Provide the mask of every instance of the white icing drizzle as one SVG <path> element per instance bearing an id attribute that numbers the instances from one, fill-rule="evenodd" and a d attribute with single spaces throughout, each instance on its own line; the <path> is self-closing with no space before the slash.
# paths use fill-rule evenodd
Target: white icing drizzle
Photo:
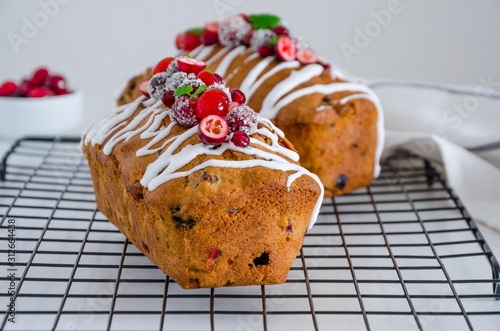
<path id="1" fill-rule="evenodd" d="M 125 121 L 133 115 L 141 101 L 145 99 L 145 97 L 141 96 L 133 102 L 129 104 L 121 106 L 116 108 L 115 111 L 108 115 L 104 120 L 94 123 L 88 131 L 85 136 L 85 144 L 91 142 L 92 145 L 98 144 L 102 145 L 104 141 L 109 135 L 120 127 L 125 125 Z"/>
<path id="2" fill-rule="evenodd" d="M 242 45 L 235 48 L 228 53 L 223 59 L 220 63 L 217 68 L 217 72 L 221 77 L 225 77 L 228 67 L 237 56 L 246 50 L 246 47 Z"/>
<path id="3" fill-rule="evenodd" d="M 154 110 L 159 107 L 163 102 L 159 101 L 152 106 L 148 108 L 143 109 L 138 115 L 134 117 L 130 123 L 129 123 L 122 129 L 112 136 L 103 147 L 103 151 L 105 155 L 110 155 L 113 148 L 117 143 L 123 140 L 129 140 L 130 138 L 147 129 L 148 123 L 137 130 L 133 131 L 131 130 L 137 127 L 142 121 L 150 115 L 151 110 Z"/>
<path id="4" fill-rule="evenodd" d="M 227 53 L 232 49 L 228 47 L 225 47 L 221 49 L 214 55 L 209 59 L 206 60 L 207 66 L 211 66 L 214 63 L 220 58 L 225 54 L 223 53 Z"/>
<path id="5" fill-rule="evenodd" d="M 191 57 L 201 59 L 199 56 L 199 54 L 204 47 L 204 45 L 200 44 L 202 45 L 200 45 L 191 51 L 187 53 L 191 56 Z"/>
<path id="6" fill-rule="evenodd" d="M 198 170 L 208 167 L 243 168 L 261 167 L 293 173 L 289 174 L 286 185 L 289 192 L 294 181 L 303 175 L 307 175 L 317 182 L 321 192 L 313 210 L 309 224 L 309 229 L 313 226 L 317 218 L 322 201 L 324 189 L 319 178 L 302 167 L 287 160 L 298 161 L 298 154 L 278 144 L 279 136 L 283 137 L 283 132 L 275 127 L 272 122 L 259 116 L 257 121 L 263 125 L 258 129 L 258 133 L 270 139 L 272 144 L 266 144 L 252 137 L 250 145 L 244 148 L 238 147 L 229 141 L 216 148 L 200 143 L 193 145 L 187 145 L 177 151 L 186 141 L 198 132 L 198 126 L 194 126 L 178 136 L 174 136 L 164 141 L 160 148 L 151 149 L 151 147 L 165 140 L 176 123 L 172 122 L 166 127 L 161 127 L 163 120 L 168 114 L 169 110 L 160 110 L 161 101 L 146 107 L 127 124 L 127 120 L 133 116 L 144 97 L 140 97 L 130 104 L 120 107 L 108 117 L 94 124 L 85 136 L 85 144 L 101 144 L 108 139 L 102 150 L 108 156 L 117 143 L 138 135 L 146 143 L 135 153 L 138 157 L 151 154 L 164 149 L 163 153 L 154 161 L 148 165 L 140 183 L 152 191 L 165 182 L 177 178 L 187 176 Z M 186 171 L 178 171 L 200 155 L 221 155 L 228 150 L 233 150 L 251 156 L 255 155 L 256 159 L 240 161 L 212 159 L 206 161 Z M 151 104 L 149 100 L 142 104 Z M 119 132 L 115 131 L 123 126 Z M 142 122 L 146 123 L 139 127 Z"/>
<path id="7" fill-rule="evenodd" d="M 276 85 L 273 89 L 267 96 L 260 111 L 260 115 L 269 118 L 275 118 L 280 109 L 297 99 L 311 93 L 321 93 L 326 94 L 345 91 L 357 91 L 365 93 L 346 97 L 343 102 L 347 102 L 356 98 L 366 98 L 373 102 L 378 112 L 377 129 L 377 145 L 375 155 L 374 177 L 378 177 L 380 170 L 380 165 L 379 163 L 383 148 L 385 136 L 383 113 L 378 99 L 374 93 L 367 87 L 356 83 L 336 83 L 325 85 L 319 85 L 311 86 L 295 91 L 284 97 L 287 93 L 314 76 L 315 71 L 317 75 L 321 75 L 320 66 L 323 71 L 323 67 L 319 65 L 308 65 L 298 72 L 294 71 L 288 78 Z M 281 62 L 257 80 L 259 76 L 273 61 L 274 57 L 262 58 L 249 72 L 242 83 L 240 88 L 246 95 L 248 101 L 260 86 L 268 79 L 279 71 L 290 68 L 291 69 L 300 67 L 299 61 L 287 61 Z M 345 77 L 342 73 L 332 68 L 330 71 L 333 77 Z M 244 61 L 244 65 L 259 56 L 256 52 Z M 222 50 L 208 61 L 215 61 L 222 56 L 223 52 Z M 318 107 L 315 111 L 321 111 L 328 108 Z M 310 66 L 314 69 L 308 69 L 302 74 L 299 73 Z"/>
<path id="8" fill-rule="evenodd" d="M 300 71 L 292 71 L 290 75 L 285 79 L 276 85 L 267 95 L 262 104 L 261 112 L 266 110 L 270 108 L 278 102 L 284 95 L 288 93 L 299 85 L 319 75 L 323 72 L 324 68 L 321 65 L 315 64 L 304 66 Z M 276 114 L 274 116 L 268 118 L 275 118 Z"/>
<path id="9" fill-rule="evenodd" d="M 265 58 L 264 58 L 255 65 L 246 76 L 241 85 L 240 88 L 243 92 L 249 91 L 253 83 L 257 81 L 258 77 L 269 65 L 275 61 L 275 57 L 273 56 L 269 56 Z M 259 57 L 260 57 L 258 53 L 256 53 L 252 55 L 255 55 Z M 252 57 L 251 55 L 247 60 Z"/>
<path id="10" fill-rule="evenodd" d="M 250 85 L 252 86 L 247 90 L 241 90 L 247 95 L 247 99 L 248 101 L 255 92 L 262 84 L 265 81 L 278 72 L 285 69 L 291 69 L 295 68 L 300 67 L 300 62 L 296 61 L 284 61 L 277 65 L 265 74 L 254 83 Z"/>
<path id="11" fill-rule="evenodd" d="M 193 57 L 197 59 L 204 60 L 208 57 L 215 47 L 215 43 L 214 45 L 206 46 L 199 46 L 203 48 L 194 56 Z"/>
<path id="12" fill-rule="evenodd" d="M 256 52 L 253 53 L 245 59 L 243 63 L 246 64 L 251 61 L 257 58 L 260 58 L 260 55 Z"/>
<path id="13" fill-rule="evenodd" d="M 385 134 L 384 129 L 384 122 L 382 109 L 378 98 L 371 89 L 363 85 L 354 83 L 331 83 L 333 84 L 322 85 L 320 84 L 306 87 L 295 91 L 289 94 L 274 104 L 261 110 L 260 115 L 270 118 L 275 118 L 279 110 L 301 97 L 315 93 L 329 94 L 337 92 L 350 91 L 362 92 L 362 94 L 357 94 L 346 97 L 347 101 L 357 98 L 365 98 L 370 100 L 375 106 L 378 112 L 377 127 L 377 145 L 375 155 L 374 177 L 378 177 L 380 173 L 380 165 L 379 163 L 383 148 Z"/>
<path id="14" fill-rule="evenodd" d="M 319 112 L 322 111 L 327 110 L 325 109 L 330 109 L 333 107 L 328 105 L 321 105 L 319 106 L 315 109 L 315 110 Z"/>

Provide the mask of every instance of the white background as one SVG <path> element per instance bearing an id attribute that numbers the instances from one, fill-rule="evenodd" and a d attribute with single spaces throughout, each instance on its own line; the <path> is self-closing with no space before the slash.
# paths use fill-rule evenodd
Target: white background
<path id="1" fill-rule="evenodd" d="M 187 1 L 77 0 L 58 0 L 67 3 L 59 5 L 57 0 L 24 1 L 14 0 L 0 0 L 0 80 L 18 79 L 40 65 L 47 65 L 50 69 L 64 74 L 73 88 L 82 89 L 86 95 L 86 115 L 79 131 L 109 110 L 113 92 L 130 73 L 134 73 L 164 57 L 175 54 L 174 39 L 177 33 L 191 27 L 199 26 L 208 21 L 239 12 L 259 13 L 264 12 L 277 13 L 288 23 L 293 33 L 307 39 L 321 56 L 355 76 L 371 79 L 386 78 L 428 81 L 461 85 L 478 85 L 478 76 L 500 77 L 500 37 L 500 1 L 490 0 L 469 1 L 459 0 L 421 1 L 399 0 L 400 14 L 391 15 L 388 25 L 380 28 L 358 54 L 353 54 L 349 63 L 339 47 L 343 42 L 353 46 L 357 28 L 363 30 L 375 22 L 372 12 L 387 9 L 391 0 L 359 0 L 355 1 L 323 0 L 300 1 L 296 0 L 191 0 Z M 24 18 L 31 22 L 42 9 L 41 3 L 57 3 L 57 11 L 26 43 L 14 48 L 8 38 L 10 32 L 23 36 Z"/>
<path id="2" fill-rule="evenodd" d="M 66 0 L 61 4 L 55 0 L 0 0 L 0 81 L 20 78 L 31 73 L 35 67 L 43 65 L 66 76 L 71 88 L 83 90 L 86 96 L 86 111 L 84 120 L 74 134 L 80 134 L 85 127 L 109 111 L 113 93 L 129 75 L 157 62 L 161 58 L 175 54 L 174 39 L 178 32 L 239 12 L 256 13 L 268 12 L 279 14 L 291 28 L 292 33 L 307 38 L 320 55 L 351 75 L 373 80 L 383 78 L 426 81 L 476 87 L 480 76 L 487 77 L 491 74 L 495 81 L 500 81 L 500 37 L 500 1 L 490 0 L 469 1 L 463 0 L 422 1 L 400 0 L 399 13 L 391 16 L 387 25 L 372 33 L 369 41 L 348 59 L 341 50 L 342 43 L 355 46 L 356 30 L 376 25 L 373 13 L 388 9 L 390 0 L 363 0 L 351 1 L 329 0 L 274 0 L 191 0 L 187 1 L 77 0 Z M 9 35 L 22 35 L 27 21 L 32 23 L 44 10 L 42 4 L 50 4 L 51 16 L 22 44 L 15 46 L 9 41 Z M 484 227 L 483 232 L 496 252 L 500 256 L 500 235 Z M 0 155 L 10 145 L 10 141 L 0 141 Z"/>

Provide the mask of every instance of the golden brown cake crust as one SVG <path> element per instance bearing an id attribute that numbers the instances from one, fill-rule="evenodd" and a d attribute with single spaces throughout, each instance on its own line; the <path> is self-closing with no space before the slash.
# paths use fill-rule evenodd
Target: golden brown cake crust
<path id="1" fill-rule="evenodd" d="M 148 165 L 157 160 L 168 145 L 159 152 L 139 157 L 135 156 L 136 151 L 149 142 L 136 135 L 128 140 L 119 142 L 107 156 L 102 149 L 109 141 L 109 137 L 101 144 L 83 143 L 83 151 L 88 161 L 93 181 L 98 208 L 140 250 L 183 288 L 215 287 L 237 285 L 284 283 L 290 266 L 302 244 L 304 235 L 309 223 L 313 209 L 321 193 L 318 183 L 309 176 L 300 176 L 287 188 L 290 171 L 274 170 L 266 167 L 234 168 L 206 167 L 187 176 L 168 181 L 152 191 L 142 186 L 140 182 Z M 248 160 L 254 157 L 236 151 L 228 150 L 217 158 L 233 160 Z M 178 171 L 186 170 L 215 156 L 200 155 Z M 199 135 L 194 135 L 179 147 L 180 151 L 185 145 L 200 143 Z M 176 124 L 169 136 L 175 136 L 187 130 Z M 253 137 L 263 142 L 267 139 L 255 133 Z M 281 146 L 291 146 L 285 139 L 281 139 Z M 142 111 L 141 106 L 127 123 Z M 167 116 L 163 125 L 168 126 L 170 120 Z M 137 126 L 146 124 L 146 119 Z"/>

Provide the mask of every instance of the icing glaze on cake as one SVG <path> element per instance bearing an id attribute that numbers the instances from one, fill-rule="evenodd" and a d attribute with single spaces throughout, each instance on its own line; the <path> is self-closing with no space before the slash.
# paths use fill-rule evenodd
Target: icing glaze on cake
<path id="1" fill-rule="evenodd" d="M 322 191 L 323 187 L 319 178 L 294 162 L 298 162 L 299 156 L 296 152 L 285 147 L 278 143 L 285 135 L 269 120 L 258 115 L 255 134 L 268 139 L 266 143 L 250 135 L 250 144 L 245 147 L 237 146 L 229 140 L 217 146 L 201 143 L 185 145 L 186 141 L 199 133 L 200 124 L 189 127 L 182 134 L 172 135 L 172 129 L 179 124 L 172 120 L 168 123 L 168 119 L 172 116 L 172 109 L 164 107 L 162 101 L 154 97 L 148 99 L 144 95 L 130 103 L 119 107 L 104 119 L 95 123 L 84 135 L 84 144 L 102 145 L 104 155 L 110 155 L 117 144 L 130 139 L 138 135 L 144 143 L 135 153 L 136 157 L 141 157 L 163 151 L 153 162 L 149 164 L 140 182 L 148 190 L 153 191 L 166 182 L 179 177 L 186 177 L 198 170 L 208 167 L 231 168 L 243 168 L 264 167 L 275 170 L 290 172 L 286 185 L 289 191 L 293 182 L 301 176 L 308 176 L 314 179 Z M 227 151 L 235 151 L 252 157 L 252 160 L 238 160 L 210 159 L 187 170 L 179 171 L 201 155 L 220 156 Z M 323 195 L 323 190 L 317 201 L 308 227 L 312 227 L 318 215 Z M 193 79 L 186 77 L 185 83 L 189 84 Z M 164 126 L 167 121 L 168 125 Z"/>

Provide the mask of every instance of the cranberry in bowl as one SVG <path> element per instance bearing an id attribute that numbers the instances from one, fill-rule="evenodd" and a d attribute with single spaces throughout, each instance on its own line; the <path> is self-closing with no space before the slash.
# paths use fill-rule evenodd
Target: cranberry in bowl
<path id="1" fill-rule="evenodd" d="M 0 136 L 7 138 L 17 138 L 30 135 L 35 136 L 51 136 L 71 133 L 71 130 L 79 126 L 83 117 L 83 92 L 73 90 L 68 87 L 66 80 L 63 76 L 51 72 L 46 68 L 37 68 L 30 77 L 18 81 L 8 80 L 0 82 Z"/>

